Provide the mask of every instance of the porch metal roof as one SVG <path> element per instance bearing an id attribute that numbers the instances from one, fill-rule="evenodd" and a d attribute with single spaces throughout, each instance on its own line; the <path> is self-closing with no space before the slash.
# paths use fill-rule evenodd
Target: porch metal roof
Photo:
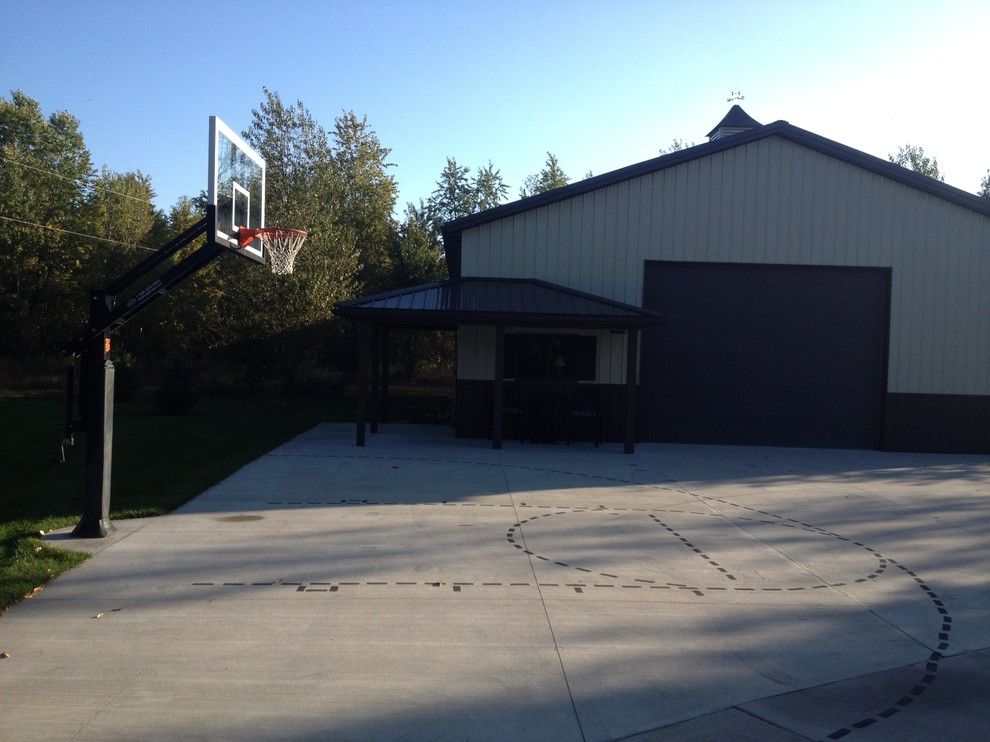
<path id="1" fill-rule="evenodd" d="M 444 327 L 466 324 L 499 324 L 511 326 L 604 328 L 615 329 L 641 328 L 663 323 L 664 318 L 657 313 L 603 297 L 534 279 L 469 277 L 427 284 L 338 303 L 335 307 L 335 314 L 351 319 L 366 319 L 381 323 L 400 325 Z"/>

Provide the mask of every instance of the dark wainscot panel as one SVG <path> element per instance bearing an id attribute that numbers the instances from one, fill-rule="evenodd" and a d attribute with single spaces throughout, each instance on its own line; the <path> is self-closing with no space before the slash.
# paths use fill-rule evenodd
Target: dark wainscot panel
<path id="1" fill-rule="evenodd" d="M 895 451 L 990 454 L 990 396 L 887 393 L 884 449 Z"/>

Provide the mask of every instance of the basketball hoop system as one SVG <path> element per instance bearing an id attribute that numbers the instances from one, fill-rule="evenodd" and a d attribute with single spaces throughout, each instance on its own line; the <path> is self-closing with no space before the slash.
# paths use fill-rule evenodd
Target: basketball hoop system
<path id="1" fill-rule="evenodd" d="M 264 251 L 268 255 L 269 265 L 273 273 L 277 275 L 287 275 L 293 272 L 294 259 L 302 247 L 308 234 L 305 230 L 289 228 L 260 228 L 256 229 L 242 228 L 238 231 L 238 244 L 243 249 L 256 239 L 262 240 Z"/>
<path id="2" fill-rule="evenodd" d="M 203 218 L 106 286 L 90 291 L 89 321 L 67 351 L 69 355 L 66 385 L 66 434 L 59 446 L 72 445 L 74 431 L 86 430 L 86 481 L 82 515 L 73 533 L 76 537 L 104 537 L 114 528 L 110 520 L 114 371 L 110 357 L 110 335 L 155 301 L 230 250 L 255 262 L 263 262 L 268 252 L 270 269 L 277 275 L 292 274 L 294 261 L 308 234 L 302 229 L 265 227 L 265 159 L 216 116 L 210 116 L 209 171 L 206 212 Z M 158 268 L 205 235 L 204 243 L 162 270 Z M 78 406 L 75 397 L 75 375 L 77 358 L 80 370 Z"/>

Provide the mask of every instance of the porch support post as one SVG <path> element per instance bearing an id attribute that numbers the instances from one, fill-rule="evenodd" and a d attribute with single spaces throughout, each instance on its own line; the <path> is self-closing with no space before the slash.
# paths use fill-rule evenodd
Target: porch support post
<path id="1" fill-rule="evenodd" d="M 381 346 L 380 325 L 373 323 L 371 334 L 371 391 L 369 402 L 370 432 L 376 435 L 379 431 L 380 381 L 381 361 Z"/>
<path id="2" fill-rule="evenodd" d="M 636 417 L 636 395 L 637 357 L 639 334 L 639 330 L 629 329 L 626 333 L 627 346 L 626 365 L 625 414 L 624 452 L 628 454 L 634 453 L 635 443 Z"/>
<path id="3" fill-rule="evenodd" d="M 389 391 L 390 357 L 390 333 L 388 325 L 381 325 L 381 393 L 378 413 L 382 423 L 388 422 L 387 417 Z"/>
<path id="4" fill-rule="evenodd" d="M 496 325 L 495 332 L 495 358 L 492 421 L 492 448 L 501 450 L 502 444 L 502 420 L 504 365 L 504 325 Z"/>
<path id="5" fill-rule="evenodd" d="M 360 320 L 358 330 L 358 374 L 356 416 L 356 446 L 365 446 L 365 428 L 367 405 L 368 358 L 370 350 L 370 320 Z"/>

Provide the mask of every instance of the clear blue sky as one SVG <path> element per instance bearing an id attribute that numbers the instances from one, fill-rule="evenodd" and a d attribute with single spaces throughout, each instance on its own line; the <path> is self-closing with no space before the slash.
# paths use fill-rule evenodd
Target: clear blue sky
<path id="1" fill-rule="evenodd" d="M 990 2 L 887 2 L 642 2 L 601 0 L 461 2 L 199 1 L 106 0 L 85 2 L 1 0 L 0 96 L 16 88 L 39 100 L 46 113 L 65 108 L 78 118 L 95 163 L 117 171 L 140 170 L 151 176 L 161 208 L 206 186 L 208 116 L 216 113 L 236 130 L 245 129 L 266 85 L 288 101 L 301 99 L 327 128 L 342 109 L 364 114 L 392 154 L 402 205 L 429 194 L 448 154 L 473 168 L 491 159 L 502 171 L 514 199 L 523 177 L 541 168 L 548 149 L 573 179 L 651 158 L 675 137 L 698 143 L 727 110 L 730 90 L 743 90 L 745 109 L 761 123 L 781 119 L 882 157 L 909 141 L 936 155 L 949 183 L 974 192 L 990 164 L 990 91 L 986 82 L 990 41 Z"/>

